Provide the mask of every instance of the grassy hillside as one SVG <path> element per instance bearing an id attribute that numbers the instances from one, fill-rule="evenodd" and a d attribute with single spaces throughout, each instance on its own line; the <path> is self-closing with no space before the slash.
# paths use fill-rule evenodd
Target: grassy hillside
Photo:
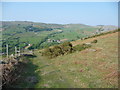
<path id="1" fill-rule="evenodd" d="M 111 30 L 113 30 L 117 28 L 114 26 L 96 26 L 90 26 L 82 24 L 63 24 L 65 25 L 57 24 L 51 24 L 35 22 L 23 21 L 3 21 L 2 24 L 2 29 L 0 28 L 2 31 L 2 52 L 5 53 L 6 44 L 9 44 L 9 48 L 10 54 L 12 54 L 15 46 L 20 47 L 22 49 L 23 49 L 30 44 L 31 44 L 31 47 L 28 49 L 38 49 L 48 47 L 57 44 L 62 43 L 66 41 L 74 41 L 83 38 L 88 37 L 101 32 Z"/>
<path id="2" fill-rule="evenodd" d="M 99 41 L 96 43 L 92 44 L 92 47 L 84 50 L 80 52 L 79 51 L 77 52 L 62 56 L 59 56 L 55 58 L 51 59 L 49 59 L 40 55 L 39 51 L 37 49 L 35 52 L 36 57 L 32 58 L 29 60 L 27 61 L 29 62 L 23 72 L 22 75 L 23 76 L 19 82 L 19 84 L 16 83 L 15 87 L 24 87 L 47 88 L 113 88 L 118 87 L 118 81 L 117 83 L 118 78 L 117 74 L 118 66 L 118 32 L 115 33 L 114 33 L 103 35 L 98 37 L 92 38 L 85 40 L 80 40 L 72 42 L 75 46 L 76 45 L 83 43 L 88 43 L 92 41 L 93 39 L 97 39 Z M 35 76 L 37 78 L 38 82 L 37 84 L 34 84 L 26 81 L 26 77 L 27 78 L 31 76 Z"/>
<path id="3" fill-rule="evenodd" d="M 68 24 L 64 25 L 58 24 L 53 24 L 39 23 L 35 22 L 19 21 L 3 21 L 2 24 L 2 30 L 3 52 L 5 52 L 5 45 L 8 44 L 9 44 L 10 53 L 14 51 L 14 46 L 20 46 L 22 48 L 26 47 L 29 44 L 31 44 L 31 49 L 37 49 L 51 46 L 52 45 L 61 43 L 65 41 L 73 41 L 81 38 L 86 37 L 93 35 L 93 33 L 95 33 L 98 28 L 86 25 L 80 24 Z M 49 42 L 48 43 L 48 38 L 51 41 Z"/>

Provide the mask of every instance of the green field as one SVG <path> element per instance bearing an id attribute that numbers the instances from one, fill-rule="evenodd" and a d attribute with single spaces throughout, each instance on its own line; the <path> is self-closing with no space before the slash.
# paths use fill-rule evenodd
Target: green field
<path id="1" fill-rule="evenodd" d="M 80 24 L 67 24 L 63 25 L 59 24 L 51 24 L 39 23 L 23 21 L 12 21 L 8 22 L 3 21 L 2 28 L 3 29 L 2 34 L 2 52 L 6 53 L 5 52 L 5 45 L 8 44 L 9 44 L 9 48 L 10 54 L 12 54 L 14 50 L 15 45 L 16 46 L 24 49 L 29 44 L 33 45 L 29 48 L 32 49 L 38 49 L 48 47 L 56 44 L 60 44 L 56 41 L 58 40 L 62 42 L 59 43 L 65 42 L 61 40 L 69 41 L 73 41 L 81 38 L 90 36 L 94 34 L 99 28 L 98 28 L 91 26 Z M 48 42 L 48 39 L 52 40 L 52 42 Z"/>
<path id="2" fill-rule="evenodd" d="M 29 49 L 40 49 L 44 48 L 61 43 L 65 42 L 66 41 L 73 41 L 87 37 L 100 33 L 104 31 L 108 31 L 103 29 L 102 30 L 100 26 L 92 26 L 81 24 L 50 24 L 34 22 L 22 21 L 2 21 L 2 27 L 0 29 L 2 28 L 2 52 L 5 53 L 6 45 L 7 44 L 9 45 L 9 49 L 10 53 L 8 54 L 14 54 L 14 47 L 16 46 L 21 48 L 22 49 L 23 49 L 30 44 L 31 44 L 31 48 L 30 46 Z M 106 27 L 110 28 L 107 30 L 109 30 L 114 29 L 117 27 L 115 26 L 111 26 L 113 27 L 107 26 Z M 48 42 L 48 39 L 52 41 L 50 42 Z"/>
<path id="3" fill-rule="evenodd" d="M 34 52 L 36 56 L 37 57 L 30 58 L 25 61 L 28 61 L 26 67 L 23 72 L 21 78 L 14 86 L 14 87 L 31 88 L 29 87 L 40 88 L 117 88 L 118 86 L 118 78 L 117 74 L 118 66 L 118 32 L 115 33 L 113 33 L 100 36 L 97 37 L 84 40 L 80 40 L 73 42 L 71 42 L 75 45 L 82 43 L 88 43 L 95 39 L 99 40 L 98 41 L 97 43 L 92 44 L 92 47 L 84 50 L 82 51 L 78 51 L 67 55 L 61 56 L 55 57 L 57 58 L 49 59 L 40 55 L 39 50 L 37 50 Z M 35 76 L 37 78 L 38 82 L 35 84 L 26 81 L 26 78 L 31 76 Z"/>

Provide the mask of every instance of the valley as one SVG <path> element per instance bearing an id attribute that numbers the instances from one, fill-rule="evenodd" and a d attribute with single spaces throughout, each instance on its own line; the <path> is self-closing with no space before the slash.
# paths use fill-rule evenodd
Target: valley
<path id="1" fill-rule="evenodd" d="M 95 27 L 82 24 L 68 24 L 64 25 L 58 24 L 51 24 L 39 23 L 23 21 L 11 21 L 8 22 L 6 21 L 2 22 L 2 53 L 6 54 L 5 53 L 5 48 L 6 44 L 9 44 L 9 49 L 11 55 L 14 50 L 14 46 L 21 47 L 19 48 L 23 49 L 30 44 L 33 45 L 28 49 L 40 49 L 44 48 L 61 43 L 65 42 L 66 41 L 75 41 L 75 40 L 91 36 L 96 34 L 99 33 L 106 31 L 107 30 L 101 29 L 100 25 L 99 27 Z M 109 29 L 117 29 L 117 27 L 113 26 L 112 28 L 110 27 Z"/>
<path id="2" fill-rule="evenodd" d="M 2 39 L 2 52 L 1 52 L 3 55 L 2 59 L 6 59 L 6 44 L 8 44 L 8 48 L 9 52 L 8 55 L 14 55 L 14 47 L 20 48 L 20 50 L 21 54 L 22 54 L 22 50 L 25 50 L 32 53 L 32 55 L 27 55 L 24 51 L 24 54 L 14 60 L 20 60 L 20 62 L 24 63 L 22 67 L 22 74 L 20 71 L 19 74 L 20 78 L 10 85 L 10 87 L 15 88 L 62 88 L 117 88 L 118 86 L 118 51 L 118 36 L 119 30 L 115 30 L 118 28 L 114 26 L 113 26 L 108 29 L 103 29 L 99 26 L 100 27 L 96 27 L 80 24 L 69 24 L 65 25 L 55 24 L 35 23 L 31 22 L 23 22 L 15 21 L 17 22 L 12 21 L 14 22 L 3 22 Z M 51 55 L 52 58 L 48 58 L 47 55 Z M 50 52 L 44 52 L 45 51 L 43 50 L 47 50 Z M 68 42 L 68 46 L 64 43 Z M 43 51 L 45 55 L 43 55 Z"/>

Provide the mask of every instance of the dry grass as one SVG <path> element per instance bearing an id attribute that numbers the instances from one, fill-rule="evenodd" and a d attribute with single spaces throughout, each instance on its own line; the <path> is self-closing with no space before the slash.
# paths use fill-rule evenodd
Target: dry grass
<path id="1" fill-rule="evenodd" d="M 113 33 L 100 36 L 92 38 L 85 40 L 78 40 L 71 42 L 73 45 L 74 46 L 80 44 L 87 43 L 97 39 L 97 40 L 101 39 L 108 38 L 115 35 L 118 35 L 118 32 L 114 33 Z"/>
<path id="2" fill-rule="evenodd" d="M 92 41 L 95 39 L 99 40 L 98 41 L 97 43 L 93 44 L 91 48 L 84 50 L 80 52 L 77 52 L 70 54 L 62 56 L 58 56 L 57 58 L 52 59 L 48 59 L 44 57 L 42 57 L 38 51 L 35 51 L 35 55 L 36 53 L 37 57 L 31 60 L 33 63 L 39 67 L 36 71 L 41 75 L 43 75 L 40 77 L 41 79 L 37 85 L 35 87 L 39 88 L 43 87 L 56 88 L 113 88 L 118 87 L 118 72 L 117 74 L 118 68 L 118 33 L 111 33 L 113 34 L 109 34 L 101 36 L 95 38 L 91 38 L 83 41 L 84 40 L 80 40 L 73 42 L 71 42 L 75 45 L 83 43 L 87 43 Z M 40 74 L 39 72 L 40 70 Z"/>

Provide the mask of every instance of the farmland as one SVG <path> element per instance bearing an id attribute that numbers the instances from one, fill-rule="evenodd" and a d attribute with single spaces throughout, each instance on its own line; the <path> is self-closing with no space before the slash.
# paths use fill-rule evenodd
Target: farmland
<path id="1" fill-rule="evenodd" d="M 59 24 L 54 24 L 38 23 L 34 22 L 20 21 L 3 21 L 2 24 L 2 52 L 5 53 L 5 45 L 8 44 L 9 44 L 9 50 L 11 55 L 14 50 L 14 46 L 21 47 L 19 48 L 23 49 L 30 44 L 31 44 L 31 47 L 28 49 L 40 49 L 44 48 L 57 44 L 62 43 L 66 41 L 74 41 L 83 38 L 91 36 L 97 34 L 95 33 L 100 33 L 102 31 L 106 31 L 103 29 L 101 29 L 101 27 L 90 26 L 82 24 L 63 24 L 65 25 Z M 110 27 L 109 30 L 112 29 L 113 28 L 114 29 L 117 27 L 113 26 L 112 27 L 112 28 Z"/>

